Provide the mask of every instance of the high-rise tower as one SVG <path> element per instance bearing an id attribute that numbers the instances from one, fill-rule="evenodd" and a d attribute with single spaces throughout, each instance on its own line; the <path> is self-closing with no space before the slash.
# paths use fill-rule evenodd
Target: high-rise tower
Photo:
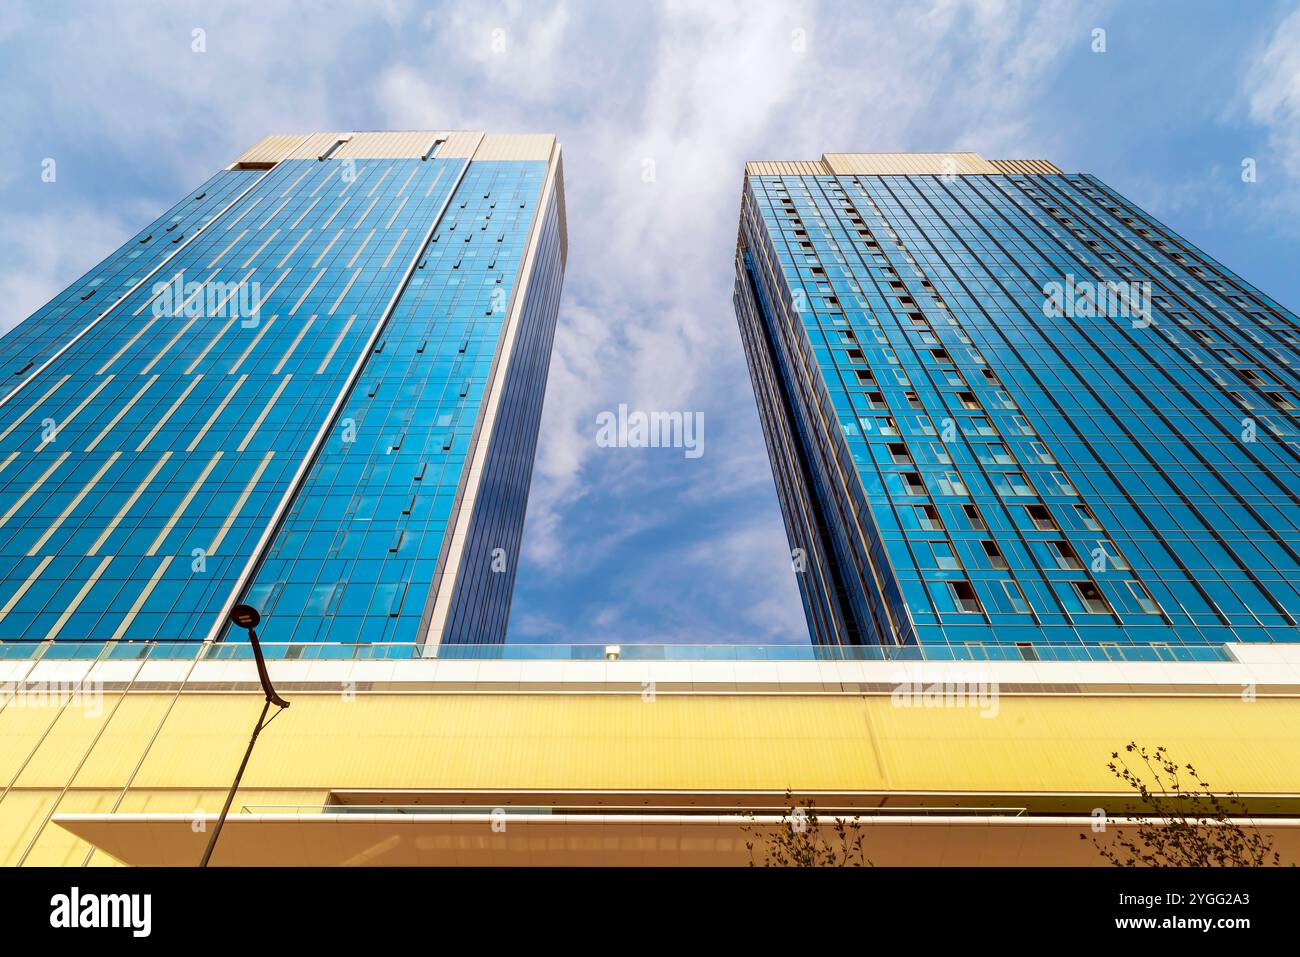
<path id="1" fill-rule="evenodd" d="M 278 642 L 494 642 L 504 636 L 566 254 L 561 152 L 553 136 L 428 131 L 268 136 L 186 197 L 0 341 L 0 571 L 0 641 L 198 641 L 222 637 L 226 611 L 239 600 L 261 609 L 263 640 Z"/>
<path id="2" fill-rule="evenodd" d="M 1300 447 L 1297 443 L 1300 330 L 1296 317 L 1091 175 L 1067 175 L 1043 160 L 987 161 L 972 153 L 825 155 L 818 161 L 749 163 L 746 172 L 736 265 L 735 302 L 811 631 L 816 642 L 938 645 L 955 657 L 979 657 L 1018 644 L 1024 657 L 1102 657 L 1141 645 L 1156 657 L 1186 653 L 1189 646 L 1300 640 Z"/>

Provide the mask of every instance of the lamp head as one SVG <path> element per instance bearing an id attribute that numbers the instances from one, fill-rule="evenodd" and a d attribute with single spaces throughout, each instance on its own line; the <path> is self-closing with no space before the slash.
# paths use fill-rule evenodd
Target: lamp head
<path id="1" fill-rule="evenodd" d="M 232 608 L 229 617 L 231 622 L 238 627 L 246 629 L 253 629 L 260 621 L 260 615 L 256 609 L 246 604 L 239 604 Z"/>

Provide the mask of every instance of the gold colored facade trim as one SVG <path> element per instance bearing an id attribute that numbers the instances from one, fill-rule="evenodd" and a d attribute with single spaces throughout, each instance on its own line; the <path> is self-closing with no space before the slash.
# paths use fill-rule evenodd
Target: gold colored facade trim
<path id="1" fill-rule="evenodd" d="M 1047 160 L 986 160 L 973 151 L 956 152 L 882 153 L 826 153 L 817 161 L 751 161 L 746 164 L 746 174 L 752 176 L 899 175 L 979 175 L 1002 174 L 1037 175 L 1062 174 L 1062 170 Z"/>
<path id="2" fill-rule="evenodd" d="M 439 158 L 487 160 L 548 161 L 557 142 L 553 134 L 496 134 L 471 131 L 431 131 L 399 131 L 323 132 L 308 134 L 277 134 L 266 136 L 235 159 L 233 166 L 257 166 L 292 159 L 318 158 L 327 152 L 335 159 L 420 159 L 427 156 L 435 141 L 443 141 L 438 151 Z"/>

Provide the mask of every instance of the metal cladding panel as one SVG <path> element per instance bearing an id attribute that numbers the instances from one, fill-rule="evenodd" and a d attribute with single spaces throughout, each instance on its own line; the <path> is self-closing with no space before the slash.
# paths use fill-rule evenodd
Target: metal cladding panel
<path id="1" fill-rule="evenodd" d="M 490 160 L 517 160 L 544 161 L 549 160 L 555 144 L 555 137 L 550 134 L 486 134 L 474 157 L 475 161 Z"/>
<path id="2" fill-rule="evenodd" d="M 478 158 L 476 153 L 482 134 L 477 132 L 457 131 L 448 134 L 446 142 L 440 149 L 437 155 L 441 158 Z"/>
<path id="3" fill-rule="evenodd" d="M 274 163 L 285 159 L 302 146 L 307 137 L 296 135 L 270 135 L 263 138 L 235 159 L 235 163 Z"/>
<path id="4" fill-rule="evenodd" d="M 340 141 L 354 135 L 347 132 L 339 132 L 335 133 L 317 133 L 304 136 L 301 146 L 281 159 L 318 159 L 329 151 Z"/>
<path id="5" fill-rule="evenodd" d="M 973 152 L 932 152 L 928 153 L 828 153 L 823 155 L 823 163 L 831 173 L 838 175 L 952 175 L 997 173 L 996 167 Z"/>
<path id="6" fill-rule="evenodd" d="M 403 131 L 399 132 L 358 132 L 332 155 L 335 159 L 420 159 L 427 155 L 436 140 L 445 138 L 451 134 L 444 131 Z"/>
<path id="7" fill-rule="evenodd" d="M 293 702 L 259 744 L 242 785 L 249 792 L 345 789 L 782 791 L 786 790 L 1017 795 L 1023 802 L 1050 801 L 1053 795 L 1113 793 L 1118 785 L 1106 766 L 1112 752 L 1127 740 L 1161 741 L 1176 755 L 1196 755 L 1197 767 L 1217 786 L 1247 795 L 1295 795 L 1300 789 L 1300 737 L 1279 732 L 1300 718 L 1300 700 L 1262 697 L 1244 708 L 1239 697 L 1001 694 L 996 721 L 974 707 L 897 707 L 890 694 L 661 694 L 646 708 L 639 693 L 375 693 L 363 689 L 345 701 L 337 693 L 289 692 Z M 247 742 L 246 730 L 263 702 L 257 693 L 184 691 L 176 695 L 104 695 L 104 732 L 86 739 L 81 765 L 42 752 L 63 750 L 61 734 L 20 712 L 37 712 L 48 723 L 54 708 L 6 708 L 0 715 L 10 772 L 30 764 L 23 789 L 110 789 L 119 792 L 209 791 L 218 802 Z M 0 820 L 6 820 L 9 795 L 0 805 Z"/>
<path id="8" fill-rule="evenodd" d="M 837 175 L 977 175 L 1002 173 L 1028 175 L 1043 175 L 1060 174 L 1062 170 L 1045 160 L 986 160 L 973 152 L 932 152 L 928 153 L 825 153 L 820 161 L 752 161 L 746 164 L 746 175 L 761 176 L 791 175 L 798 176 Z"/>
<path id="9" fill-rule="evenodd" d="M 1048 175 L 1063 174 L 1062 170 L 1052 163 L 1044 160 L 990 160 L 991 164 L 996 167 L 998 172 L 1010 174 L 1033 175 Z"/>
<path id="10" fill-rule="evenodd" d="M 567 218 L 562 159 L 560 152 L 557 146 L 555 157 L 556 169 L 555 186 L 558 217 L 559 237 L 561 264 L 562 268 L 567 265 L 568 242 L 567 235 Z"/>
<path id="11" fill-rule="evenodd" d="M 746 174 L 753 176 L 790 175 L 827 175 L 831 171 L 819 161 L 751 161 L 746 164 Z"/>

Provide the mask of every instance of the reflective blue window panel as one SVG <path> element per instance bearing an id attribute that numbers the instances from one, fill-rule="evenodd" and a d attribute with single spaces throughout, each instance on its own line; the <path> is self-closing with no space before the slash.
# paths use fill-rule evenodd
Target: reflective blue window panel
<path id="1" fill-rule="evenodd" d="M 425 153 L 433 133 L 333 144 L 332 136 L 290 137 L 298 151 L 223 171 L 0 341 L 0 363 L 12 372 L 0 406 L 0 641 L 196 641 L 223 636 L 223 612 L 238 598 L 260 603 L 270 641 L 414 641 L 425 600 L 440 577 L 443 543 L 503 328 L 528 245 L 540 231 L 535 215 L 557 148 L 552 159 L 470 159 L 491 137 L 450 133 Z M 396 615 L 409 588 L 411 620 Z"/>
<path id="2" fill-rule="evenodd" d="M 1230 641 L 1300 641 L 1300 448 L 1297 444 L 1300 335 L 1296 317 L 1093 177 L 1061 174 L 749 175 L 745 182 L 735 301 L 756 392 L 811 630 L 818 643 L 946 644 L 976 658 L 989 645 L 1205 645 Z"/>

